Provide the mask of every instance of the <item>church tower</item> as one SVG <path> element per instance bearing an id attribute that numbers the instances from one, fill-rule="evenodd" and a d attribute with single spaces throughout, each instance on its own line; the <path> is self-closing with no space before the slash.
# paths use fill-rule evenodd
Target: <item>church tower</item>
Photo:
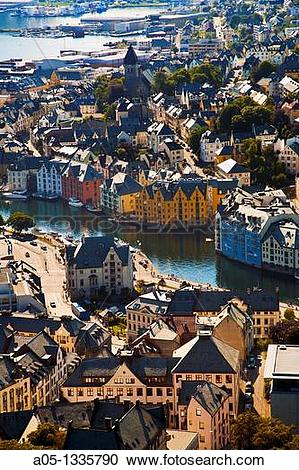
<path id="1" fill-rule="evenodd" d="M 124 85 L 126 96 L 129 98 L 139 97 L 140 93 L 140 70 L 138 62 L 138 58 L 136 54 L 132 45 L 130 45 L 125 56 L 124 60 L 125 80 Z"/>

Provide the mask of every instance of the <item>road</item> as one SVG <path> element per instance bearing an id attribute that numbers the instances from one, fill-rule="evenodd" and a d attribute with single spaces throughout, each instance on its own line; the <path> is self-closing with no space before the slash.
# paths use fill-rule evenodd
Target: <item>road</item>
<path id="1" fill-rule="evenodd" d="M 58 316 L 67 315 L 73 316 L 70 302 L 66 299 L 65 294 L 64 287 L 66 279 L 65 272 L 65 267 L 59 258 L 59 252 L 58 248 L 37 240 L 37 246 L 32 246 L 29 242 L 19 241 L 10 237 L 12 244 L 12 251 L 15 260 L 20 260 L 24 261 L 36 269 L 37 273 L 41 278 L 42 289 L 44 293 L 46 306 L 49 314 Z M 47 246 L 47 251 L 42 250 L 41 246 Z M 56 307 L 49 305 L 54 302 Z M 29 257 L 25 255 L 29 252 Z"/>
<path id="2" fill-rule="evenodd" d="M 257 366 L 253 369 L 248 369 L 246 375 L 242 381 L 241 379 L 240 387 L 243 393 L 245 392 L 246 381 L 251 381 L 254 388 L 253 401 L 253 406 L 258 414 L 264 417 L 270 417 L 270 406 L 264 396 L 264 379 L 265 357 L 261 356 L 260 363 L 258 363 L 259 359 L 257 359 Z"/>

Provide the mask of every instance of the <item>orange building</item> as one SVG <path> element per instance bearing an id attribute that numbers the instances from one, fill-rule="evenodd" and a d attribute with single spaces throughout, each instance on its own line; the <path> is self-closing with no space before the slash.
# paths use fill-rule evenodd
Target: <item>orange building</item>
<path id="1" fill-rule="evenodd" d="M 84 204 L 89 204 L 98 207 L 100 198 L 100 186 L 102 182 L 102 175 L 91 166 L 80 162 L 70 162 L 65 169 L 62 175 L 62 195 L 64 199 L 76 198 Z"/>

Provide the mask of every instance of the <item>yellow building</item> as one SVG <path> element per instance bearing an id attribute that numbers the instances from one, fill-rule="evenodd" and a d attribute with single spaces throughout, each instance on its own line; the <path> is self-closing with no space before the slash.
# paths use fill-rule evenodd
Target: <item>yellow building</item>
<path id="1" fill-rule="evenodd" d="M 237 180 L 218 180 L 216 179 L 206 180 L 199 178 L 183 178 L 178 181 L 159 181 L 145 187 L 136 196 L 136 216 L 137 220 L 147 223 L 166 225 L 179 221 L 186 224 L 194 224 L 198 225 L 205 224 L 209 218 L 215 215 L 223 197 L 225 197 L 226 193 L 237 185 Z"/>
<path id="2" fill-rule="evenodd" d="M 108 212 L 126 215 L 136 212 L 136 196 L 142 188 L 141 185 L 130 176 L 120 172 L 108 180 L 104 180 L 101 190 L 100 202 L 103 209 Z"/>

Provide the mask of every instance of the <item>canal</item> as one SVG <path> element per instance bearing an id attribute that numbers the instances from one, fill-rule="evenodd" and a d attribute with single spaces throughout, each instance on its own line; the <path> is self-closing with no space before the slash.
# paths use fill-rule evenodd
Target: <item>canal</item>
<path id="1" fill-rule="evenodd" d="M 83 235 L 99 235 L 107 233 L 111 233 L 115 236 L 123 239 L 136 247 L 141 243 L 141 249 L 152 261 L 157 268 L 163 273 L 172 273 L 182 278 L 226 288 L 244 289 L 258 287 L 272 291 L 278 287 L 282 301 L 292 301 L 298 303 L 299 289 L 299 283 L 290 278 L 268 272 L 262 272 L 244 265 L 233 262 L 215 254 L 213 241 L 211 241 L 211 233 L 184 233 L 181 229 L 180 233 L 158 233 L 154 230 L 148 231 L 136 229 L 132 224 L 126 225 L 121 225 L 114 222 L 94 215 L 83 209 L 70 207 L 62 201 L 48 202 L 33 199 L 26 201 L 0 201 L 0 212 L 6 218 L 14 211 L 22 211 L 34 216 L 36 224 L 39 228 L 48 231 L 53 231 L 65 234 L 72 234 L 75 238 L 79 238 Z"/>

